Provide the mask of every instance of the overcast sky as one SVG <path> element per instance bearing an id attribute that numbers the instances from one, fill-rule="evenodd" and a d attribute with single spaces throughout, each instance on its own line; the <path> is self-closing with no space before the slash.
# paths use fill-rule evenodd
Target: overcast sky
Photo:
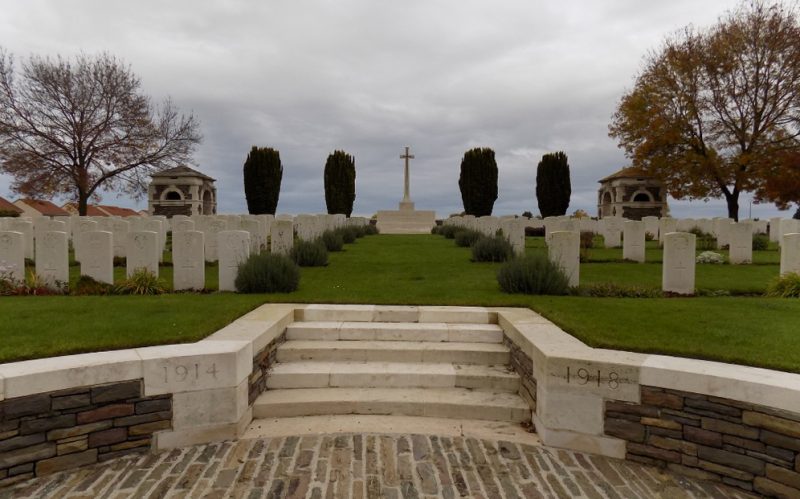
<path id="1" fill-rule="evenodd" d="M 241 169 L 251 145 L 277 147 L 285 170 L 278 211 L 289 213 L 325 212 L 322 173 L 327 154 L 338 148 L 355 155 L 357 174 L 355 213 L 370 215 L 379 209 L 395 209 L 402 195 L 402 148 L 408 144 L 417 158 L 411 162 L 411 194 L 419 209 L 435 209 L 440 217 L 463 209 L 457 184 L 461 158 L 467 149 L 479 146 L 494 148 L 499 168 L 499 194 L 494 214 L 538 212 L 535 196 L 535 168 L 543 153 L 564 149 L 570 160 L 573 192 L 569 212 L 579 208 L 596 215 L 597 180 L 628 164 L 607 131 L 610 116 L 624 91 L 629 89 L 647 51 L 658 47 L 664 36 L 689 24 L 706 27 L 739 2 L 730 0 L 647 2 L 637 0 L 495 1 L 455 0 L 357 1 L 353 0 L 207 1 L 18 0 L 4 2 L 0 14 L 0 44 L 16 56 L 109 52 L 129 62 L 141 78 L 145 92 L 157 99 L 169 95 L 181 109 L 199 117 L 204 140 L 195 153 L 195 167 L 216 178 L 220 213 L 245 212 Z M 723 202 L 671 202 L 673 216 L 726 216 Z M 103 202 L 146 209 L 146 203 L 105 194 Z M 778 212 L 770 204 L 752 207 L 753 216 L 768 217 Z M 11 197 L 8 178 L 0 177 L 0 195 Z M 748 217 L 748 198 L 743 198 L 741 216 Z"/>

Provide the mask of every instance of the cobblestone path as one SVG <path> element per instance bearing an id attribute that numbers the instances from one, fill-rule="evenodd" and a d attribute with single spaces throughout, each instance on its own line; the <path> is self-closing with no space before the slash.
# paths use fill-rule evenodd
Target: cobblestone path
<path id="1" fill-rule="evenodd" d="M 468 438 L 413 435 L 347 434 L 249 440 L 197 446 L 154 455 L 130 456 L 89 467 L 31 480 L 0 490 L 0 498 L 42 497 L 67 498 L 228 498 L 392 498 L 470 497 L 491 499 L 502 498 L 682 498 L 686 497 L 727 498 L 749 497 L 738 491 L 713 483 L 688 479 L 636 464 L 550 448 Z"/>

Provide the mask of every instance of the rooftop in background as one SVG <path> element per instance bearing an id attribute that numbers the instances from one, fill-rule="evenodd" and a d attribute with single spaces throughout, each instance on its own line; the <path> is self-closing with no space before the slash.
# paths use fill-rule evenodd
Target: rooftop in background
<path id="1" fill-rule="evenodd" d="M 87 216 L 97 216 L 101 217 L 110 216 L 128 217 L 133 216 L 140 216 L 140 213 L 132 209 L 114 206 L 104 205 L 93 205 L 89 204 L 87 207 Z M 77 203 L 73 202 L 68 202 L 61 207 L 72 215 L 78 215 L 78 210 Z"/>
<path id="2" fill-rule="evenodd" d="M 215 181 L 216 179 L 210 177 L 200 172 L 186 166 L 179 166 L 150 175 L 154 178 L 159 177 L 199 177 L 211 181 Z"/>
<path id="3" fill-rule="evenodd" d="M 20 214 L 24 211 L 19 208 L 4 198 L 0 197 L 0 212 L 8 212 Z"/>
<path id="4" fill-rule="evenodd" d="M 17 199 L 14 204 L 19 208 L 27 215 L 58 216 L 70 216 L 69 212 L 59 207 L 50 201 L 25 198 Z"/>
<path id="5" fill-rule="evenodd" d="M 652 178 L 652 176 L 639 167 L 630 166 L 622 169 L 606 177 L 599 180 L 598 182 L 604 182 L 615 179 L 622 178 Z"/>

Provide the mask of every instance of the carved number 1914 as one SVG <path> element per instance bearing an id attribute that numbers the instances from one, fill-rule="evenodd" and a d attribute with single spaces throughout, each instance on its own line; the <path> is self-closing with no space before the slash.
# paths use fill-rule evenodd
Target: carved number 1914
<path id="1" fill-rule="evenodd" d="M 178 365 L 173 368 L 172 373 L 176 381 L 181 382 L 187 381 L 189 379 L 193 379 L 198 380 L 202 374 L 207 374 L 216 379 L 217 370 L 215 364 L 212 364 L 210 368 L 203 370 L 199 364 L 194 364 L 192 365 Z M 169 383 L 170 369 L 164 365 L 165 383 Z"/>
<path id="2" fill-rule="evenodd" d="M 596 370 L 596 376 L 585 368 L 578 369 L 576 373 L 573 374 L 569 365 L 567 368 L 567 383 L 575 383 L 581 385 L 587 385 L 595 379 L 597 387 L 601 387 L 603 380 L 601 374 L 601 370 Z M 619 374 L 611 370 L 608 375 L 606 382 L 610 389 L 615 390 L 619 387 Z"/>

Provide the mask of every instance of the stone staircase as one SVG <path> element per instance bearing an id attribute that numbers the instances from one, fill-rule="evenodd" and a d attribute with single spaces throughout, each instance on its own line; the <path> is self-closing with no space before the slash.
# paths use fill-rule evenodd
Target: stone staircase
<path id="1" fill-rule="evenodd" d="M 496 324 L 389 322 L 310 322 L 294 322 L 286 328 L 286 341 L 277 348 L 277 359 L 267 379 L 267 390 L 255 402 L 252 415 L 257 419 L 331 415 L 388 415 L 497 421 L 518 423 L 530 421 L 531 409 L 518 394 L 520 378 L 509 366 L 511 352 L 503 343 L 503 331 Z"/>

